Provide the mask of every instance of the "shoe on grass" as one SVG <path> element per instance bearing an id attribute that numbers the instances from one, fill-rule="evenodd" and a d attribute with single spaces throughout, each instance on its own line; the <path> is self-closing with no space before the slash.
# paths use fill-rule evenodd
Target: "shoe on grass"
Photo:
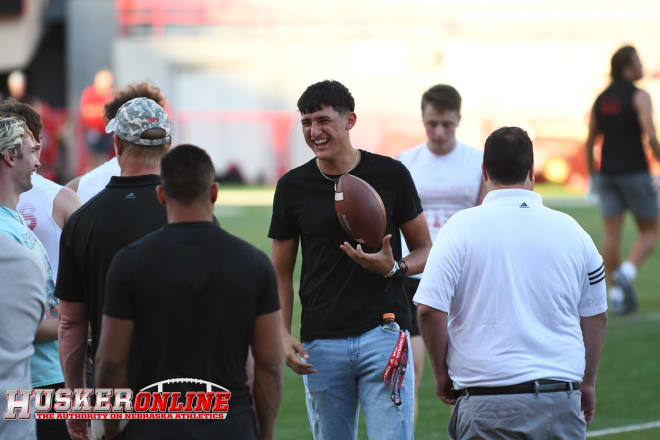
<path id="1" fill-rule="evenodd" d="M 632 280 L 619 270 L 616 270 L 612 275 L 612 279 L 613 283 L 621 288 L 624 294 L 623 305 L 619 313 L 624 314 L 634 313 L 637 309 L 639 304 L 636 292 L 635 291 Z M 618 312 L 613 310 L 614 314 Z"/>

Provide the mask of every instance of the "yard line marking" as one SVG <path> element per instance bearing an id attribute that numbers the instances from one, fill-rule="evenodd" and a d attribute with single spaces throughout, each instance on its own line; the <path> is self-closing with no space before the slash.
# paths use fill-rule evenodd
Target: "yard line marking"
<path id="1" fill-rule="evenodd" d="M 633 425 L 629 425 L 616 428 L 610 428 L 593 431 L 587 433 L 586 437 L 597 437 L 604 436 L 612 434 L 616 434 L 625 432 L 638 431 L 660 427 L 660 420 L 658 421 Z"/>

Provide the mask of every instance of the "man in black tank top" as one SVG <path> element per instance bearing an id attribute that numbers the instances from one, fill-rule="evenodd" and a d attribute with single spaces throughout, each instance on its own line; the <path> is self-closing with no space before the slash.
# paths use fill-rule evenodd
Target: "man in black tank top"
<path id="1" fill-rule="evenodd" d="M 592 108 L 586 145 L 588 167 L 593 181 L 597 181 L 604 223 L 604 238 L 602 252 L 607 272 L 613 285 L 609 289 L 610 310 L 616 313 L 632 313 L 639 305 L 632 285 L 638 269 L 655 247 L 658 237 L 658 211 L 657 192 L 650 175 L 642 137 L 646 137 L 655 157 L 660 159 L 660 147 L 652 118 L 652 106 L 649 94 L 635 86 L 634 82 L 642 78 L 643 71 L 640 59 L 635 48 L 631 46 L 624 46 L 616 51 L 611 60 L 611 73 L 612 83 L 597 98 Z M 639 233 L 626 260 L 620 264 L 620 242 L 626 210 L 630 210 L 635 218 Z M 600 169 L 597 174 L 593 152 L 593 148 L 598 136 L 602 134 L 602 149 Z"/>

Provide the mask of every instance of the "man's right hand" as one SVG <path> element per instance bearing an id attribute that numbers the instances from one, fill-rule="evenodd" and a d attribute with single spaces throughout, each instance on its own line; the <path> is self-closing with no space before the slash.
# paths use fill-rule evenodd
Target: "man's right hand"
<path id="1" fill-rule="evenodd" d="M 439 374 L 435 373 L 435 383 L 436 393 L 443 402 L 447 404 L 454 405 L 456 402 L 457 398 L 456 389 L 455 391 L 452 386 L 454 384 L 448 374 Z"/>
<path id="2" fill-rule="evenodd" d="M 595 386 L 582 384 L 580 391 L 581 391 L 581 408 L 584 414 L 585 419 L 587 427 L 592 424 L 595 413 Z"/>
<path id="3" fill-rule="evenodd" d="M 312 364 L 305 362 L 309 357 L 308 353 L 305 350 L 300 340 L 294 337 L 290 334 L 286 332 L 283 332 L 282 342 L 284 353 L 285 361 L 288 367 L 298 374 L 309 374 L 314 373 L 317 371 Z"/>

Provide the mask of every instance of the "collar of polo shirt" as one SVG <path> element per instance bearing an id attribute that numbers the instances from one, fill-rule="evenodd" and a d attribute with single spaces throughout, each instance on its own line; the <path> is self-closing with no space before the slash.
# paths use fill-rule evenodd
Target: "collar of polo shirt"
<path id="1" fill-rule="evenodd" d="M 527 190 L 518 188 L 509 188 L 505 189 L 501 189 L 489 191 L 486 195 L 483 200 L 483 204 L 501 200 L 514 198 L 517 199 L 521 199 L 523 198 L 535 202 L 542 203 L 542 197 L 538 194 L 532 191 Z"/>

